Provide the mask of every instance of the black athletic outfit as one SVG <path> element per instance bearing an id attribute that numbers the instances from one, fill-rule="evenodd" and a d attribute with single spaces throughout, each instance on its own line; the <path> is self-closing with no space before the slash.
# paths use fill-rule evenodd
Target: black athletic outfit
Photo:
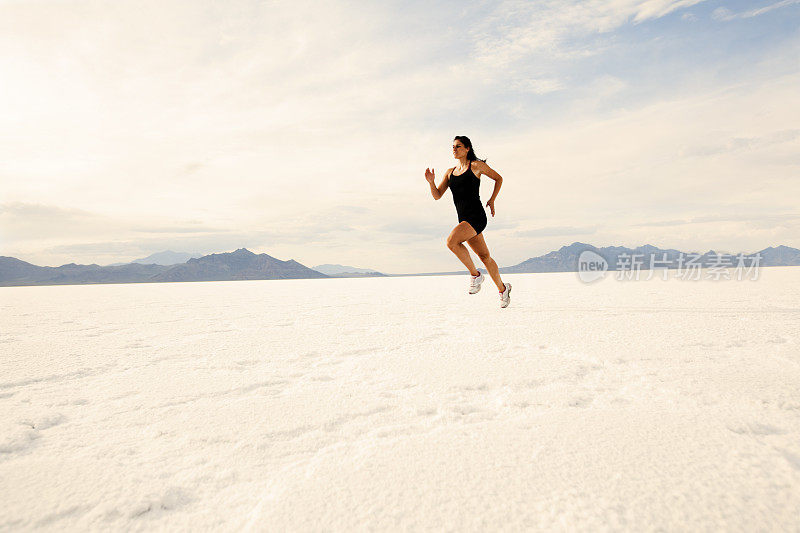
<path id="1" fill-rule="evenodd" d="M 487 224 L 487 216 L 479 196 L 480 179 L 471 171 L 471 164 L 467 171 L 459 175 L 451 173 L 449 184 L 458 216 L 459 222 L 467 221 L 473 228 L 479 235 L 485 228 Z"/>

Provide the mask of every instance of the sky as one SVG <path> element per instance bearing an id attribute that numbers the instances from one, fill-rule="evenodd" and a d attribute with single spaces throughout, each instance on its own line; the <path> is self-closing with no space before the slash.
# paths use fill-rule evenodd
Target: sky
<path id="1" fill-rule="evenodd" d="M 577 241 L 600 246 L 652 245 L 688 251 L 752 252 L 781 244 L 800 248 L 800 0 L 631 0 L 272 2 L 0 0 L 0 253 L 40 265 L 122 262 L 167 249 L 204 254 L 243 248 L 306 264 L 336 263 L 394 273 L 458 270 L 464 267 L 446 246 L 446 238 L 458 221 L 450 192 L 435 202 L 423 174 L 427 167 L 435 168 L 437 184 L 454 161 L 451 148 L 454 135 L 469 135 L 478 156 L 504 178 L 484 238 L 499 266 L 509 266 Z M 491 195 L 494 182 L 484 178 L 480 189 L 484 204 Z"/>

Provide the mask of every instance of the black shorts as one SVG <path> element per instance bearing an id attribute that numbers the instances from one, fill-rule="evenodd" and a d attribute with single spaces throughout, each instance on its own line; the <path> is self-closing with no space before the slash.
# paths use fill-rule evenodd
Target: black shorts
<path id="1" fill-rule="evenodd" d="M 488 220 L 485 211 L 481 205 L 468 209 L 463 212 L 459 212 L 459 222 L 467 221 L 476 232 L 478 234 L 482 233 L 487 226 Z"/>

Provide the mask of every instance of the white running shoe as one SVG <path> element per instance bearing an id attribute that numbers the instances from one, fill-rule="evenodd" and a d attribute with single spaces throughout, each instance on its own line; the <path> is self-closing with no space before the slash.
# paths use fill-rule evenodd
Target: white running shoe
<path id="1" fill-rule="evenodd" d="M 505 289 L 503 293 L 500 293 L 501 308 L 505 308 L 509 305 L 510 301 L 511 283 L 504 283 Z"/>
<path id="2" fill-rule="evenodd" d="M 469 294 L 475 294 L 479 292 L 481 285 L 485 278 L 479 270 L 479 275 L 476 277 L 471 276 L 471 281 L 469 290 Z"/>

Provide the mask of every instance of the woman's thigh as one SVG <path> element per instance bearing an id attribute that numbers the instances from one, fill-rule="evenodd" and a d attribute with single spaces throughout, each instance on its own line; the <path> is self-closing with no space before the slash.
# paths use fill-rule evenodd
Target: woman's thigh
<path id="1" fill-rule="evenodd" d="M 456 225 L 453 229 L 448 237 L 448 244 L 461 243 L 470 239 L 476 236 L 476 232 L 468 222 L 463 221 Z"/>

